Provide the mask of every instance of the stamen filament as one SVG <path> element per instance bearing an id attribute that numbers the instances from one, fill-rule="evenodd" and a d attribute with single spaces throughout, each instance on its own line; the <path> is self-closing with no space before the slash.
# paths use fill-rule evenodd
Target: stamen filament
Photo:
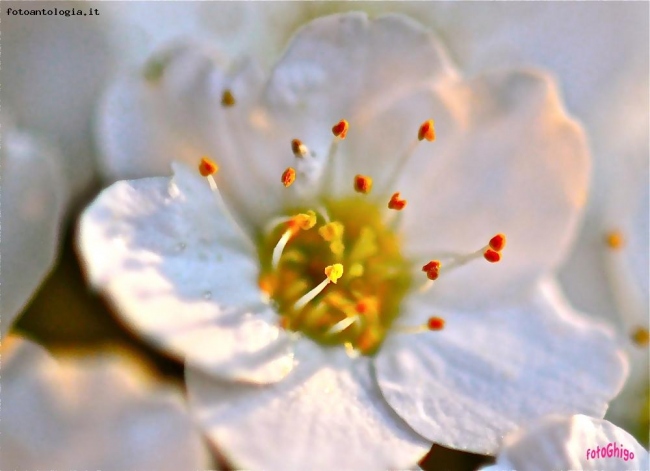
<path id="1" fill-rule="evenodd" d="M 349 129 L 349 125 L 347 121 L 343 119 L 333 126 L 332 130 L 333 136 L 325 163 L 326 168 L 323 180 L 324 184 L 327 185 L 324 189 L 326 193 L 334 194 L 335 190 L 334 186 L 337 169 L 338 164 L 337 160 L 339 143 L 345 138 Z"/>
<path id="2" fill-rule="evenodd" d="M 353 316 L 347 317 L 333 325 L 330 329 L 326 332 L 331 335 L 340 333 L 352 325 L 359 320 L 358 314 Z"/>
<path id="3" fill-rule="evenodd" d="M 324 271 L 326 276 L 326 278 L 317 286 L 301 297 L 294 305 L 294 309 L 300 310 L 308 303 L 315 298 L 318 294 L 324 290 L 330 282 L 337 284 L 338 279 L 343 275 L 343 266 L 340 264 L 335 264 L 326 267 Z"/>
<path id="4" fill-rule="evenodd" d="M 290 229 L 284 232 L 284 233 L 274 248 L 272 256 L 272 266 L 274 270 L 278 267 L 283 252 L 287 244 L 291 237 L 294 233 L 294 229 Z"/>

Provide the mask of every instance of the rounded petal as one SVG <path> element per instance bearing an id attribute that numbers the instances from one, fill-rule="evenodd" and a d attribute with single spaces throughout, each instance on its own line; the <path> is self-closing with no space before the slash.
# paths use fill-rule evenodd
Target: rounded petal
<path id="1" fill-rule="evenodd" d="M 221 382 L 190 368 L 186 368 L 186 379 L 191 407 L 209 438 L 221 447 L 238 468 L 274 470 L 317 470 L 400 469 L 413 467 L 431 445 L 412 431 L 392 412 L 380 395 L 371 373 L 368 358 L 349 359 L 342 349 L 324 350 L 307 340 L 300 341 L 296 348 L 298 363 L 292 374 L 279 383 L 262 387 L 230 382 Z"/>
<path id="2" fill-rule="evenodd" d="M 210 465 L 209 455 L 183 404 L 181 394 L 176 390 L 159 387 L 126 357 L 110 356 L 87 357 L 82 360 L 66 360 L 59 363 L 38 346 L 28 341 L 17 340 L 18 344 L 10 344 L 13 351 L 3 353 L 3 378 L 2 391 L 3 413 L 3 451 L 0 457 L 1 469 L 99 469 L 108 471 L 148 469 L 164 470 L 203 469 Z"/>
<path id="3" fill-rule="evenodd" d="M 365 167 L 365 173 L 387 167 L 398 156 L 385 149 L 378 153 L 363 152 L 363 143 L 379 142 L 391 148 L 409 141 L 401 131 L 401 114 L 395 116 L 395 122 L 379 128 L 372 119 L 389 107 L 399 103 L 414 90 L 426 85 L 452 80 L 457 75 L 438 41 L 430 32 L 414 21 L 399 15 L 386 15 L 370 21 L 365 13 L 355 12 L 318 18 L 301 29 L 294 37 L 285 54 L 271 74 L 264 97 L 272 121 L 282 123 L 277 125 L 273 135 L 288 142 L 293 138 L 299 138 L 309 147 L 316 158 L 325 164 L 332 144 L 332 126 L 342 119 L 349 120 L 350 130 L 345 140 L 339 147 L 337 174 L 349 184 L 345 187 L 337 181 L 339 193 L 342 187 L 352 191 L 350 182 L 355 174 Z M 411 140 L 417 136 L 417 126 L 411 132 Z"/>
<path id="4" fill-rule="evenodd" d="M 396 334 L 387 339 L 375 360 L 376 375 L 383 395 L 396 412 L 415 430 L 435 443 L 477 453 L 494 454 L 503 435 L 539 417 L 554 413 L 566 414 L 581 413 L 602 417 L 609 401 L 619 392 L 627 373 L 627 364 L 611 333 L 588 322 L 571 310 L 554 286 L 546 281 L 527 303 L 512 308 L 468 313 L 454 312 L 437 314 L 446 318 L 445 330 L 416 335 Z M 431 310 L 421 305 L 412 309 L 410 317 L 401 322 L 421 323 Z"/>
<path id="5" fill-rule="evenodd" d="M 586 139 L 579 125 L 565 114 L 554 83 L 542 73 L 499 71 L 435 90 L 439 99 L 446 104 L 447 114 L 443 116 L 448 134 L 440 134 L 427 155 L 417 155 L 420 160 L 407 168 L 397 185 L 410 190 L 409 207 L 404 212 L 404 251 L 421 265 L 443 253 L 469 254 L 485 246 L 493 235 L 504 232 L 509 240 L 500 263 L 492 265 L 481 259 L 444 275 L 430 292 L 429 300 L 443 307 L 464 308 L 480 308 L 524 297 L 535 280 L 558 266 L 569 248 L 585 201 L 590 167 Z"/>
<path id="6" fill-rule="evenodd" d="M 174 179 L 156 178 L 119 182 L 104 191 L 82 215 L 79 230 L 79 250 L 91 283 L 105 292 L 126 324 L 149 339 L 154 345 L 179 358 L 189 357 L 196 366 L 215 375 L 257 382 L 275 381 L 285 376 L 292 367 L 293 360 L 287 337 L 277 325 L 278 316 L 263 300 L 256 280 L 259 270 L 252 245 L 229 216 L 218 194 L 211 192 L 208 182 L 179 164 Z"/>
<path id="7" fill-rule="evenodd" d="M 116 60 L 107 35 L 108 26 L 104 15 L 89 17 L 78 22 L 79 17 L 43 16 L 22 16 L 18 15 L 3 23 L 3 61 L 5 65 L 2 70 L 3 96 L 3 105 L 12 111 L 18 126 L 35 131 L 56 143 L 62 154 L 61 164 L 63 175 L 70 192 L 66 197 L 75 197 L 90 189 L 95 175 L 95 155 L 91 125 L 97 96 L 105 85 Z M 58 2 L 57 9 L 81 9 L 77 2 Z M 91 8 L 83 6 L 84 13 Z"/>
<path id="8" fill-rule="evenodd" d="M 586 471 L 614 471 L 624 469 L 648 469 L 648 452 L 627 432 L 606 421 L 582 415 L 568 416 L 549 416 L 521 430 L 508 435 L 505 439 L 495 465 L 484 469 L 492 471 L 517 469 L 523 471 L 530 471 L 544 469 L 580 469 Z"/>
<path id="9" fill-rule="evenodd" d="M 11 328 L 12 322 L 24 307 L 53 264 L 58 249 L 60 226 L 63 215 L 63 207 L 66 194 L 59 168 L 61 157 L 48 145 L 21 131 L 14 129 L 5 122 L 4 127 L 2 149 L 0 153 L 2 173 L 2 220 L 10 222 L 2 225 L 2 274 L 0 283 L 2 287 L 1 305 L 2 319 L 0 325 L 2 336 Z"/>

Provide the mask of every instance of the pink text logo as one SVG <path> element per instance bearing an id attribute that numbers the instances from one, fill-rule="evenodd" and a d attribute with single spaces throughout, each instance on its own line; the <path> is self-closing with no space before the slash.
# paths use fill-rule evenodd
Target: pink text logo
<path id="1" fill-rule="evenodd" d="M 633 452 L 627 449 L 621 444 L 617 444 L 614 442 L 602 447 L 598 446 L 594 449 L 589 448 L 586 452 L 586 456 L 587 460 L 593 459 L 614 458 L 622 459 L 624 461 L 633 460 L 635 456 Z"/>

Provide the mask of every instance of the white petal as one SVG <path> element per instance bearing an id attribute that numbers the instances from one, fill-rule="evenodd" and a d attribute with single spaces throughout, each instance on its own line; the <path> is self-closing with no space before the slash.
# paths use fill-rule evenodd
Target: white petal
<path id="1" fill-rule="evenodd" d="M 586 196 L 589 167 L 589 157 L 585 137 L 579 125 L 565 115 L 554 83 L 541 73 L 501 71 L 439 89 L 439 99 L 445 102 L 452 123 L 445 122 L 449 134 L 439 134 L 428 155 L 417 155 L 426 162 L 414 164 L 399 182 L 412 194 L 404 214 L 405 251 L 421 265 L 447 251 L 468 254 L 485 246 L 494 234 L 505 233 L 508 240 L 501 262 L 495 265 L 487 263 L 482 259 L 443 276 L 429 293 L 431 302 L 453 308 L 480 308 L 523 297 L 534 281 L 557 266 L 569 248 Z"/>
<path id="2" fill-rule="evenodd" d="M 99 469 L 107 471 L 203 469 L 210 464 L 209 456 L 183 404 L 181 394 L 176 390 L 159 387 L 126 357 L 110 356 L 87 357 L 82 360 L 66 360 L 58 363 L 37 345 L 27 341 L 19 341 L 18 345 L 11 344 L 12 350 L 5 355 L 8 345 L 4 345 L 2 397 L 3 413 L 3 448 L 0 460 L 1 469 Z"/>
<path id="3" fill-rule="evenodd" d="M 0 153 L 2 173 L 2 273 L 0 284 L 2 288 L 1 304 L 2 318 L 0 325 L 3 336 L 10 329 L 13 320 L 24 307 L 53 264 L 58 247 L 60 227 L 66 193 L 59 167 L 61 157 L 49 146 L 20 131 L 13 129 L 6 120 L 4 125 L 2 148 Z"/>
<path id="4" fill-rule="evenodd" d="M 278 315 L 263 301 L 257 285 L 258 271 L 257 256 L 239 228 L 229 219 L 205 180 L 179 164 L 174 179 L 156 178 L 117 183 L 103 192 L 82 216 L 79 231 L 79 249 L 86 263 L 85 267 L 92 284 L 106 292 L 125 322 L 160 348 L 179 358 L 190 356 L 197 366 L 216 375 L 258 382 L 276 381 L 288 373 L 292 365 L 292 353 L 285 334 L 277 326 Z"/>
<path id="5" fill-rule="evenodd" d="M 445 329 L 439 332 L 429 332 L 417 335 L 397 334 L 388 339 L 375 360 L 377 378 L 384 397 L 400 416 L 419 433 L 436 443 L 468 451 L 491 454 L 495 452 L 502 436 L 538 417 L 553 413 L 582 413 L 602 417 L 609 401 L 620 389 L 627 373 L 627 364 L 610 332 L 589 323 L 570 308 L 551 284 L 545 282 L 528 303 L 514 308 L 470 313 L 438 313 L 447 319 Z M 399 320 L 416 324 L 431 313 L 431 308 L 421 307 L 412 311 L 411 319 Z"/>
<path id="6" fill-rule="evenodd" d="M 263 139 L 257 139 L 251 121 L 262 82 L 260 69 L 252 61 L 227 66 L 212 48 L 200 44 L 190 43 L 171 46 L 151 57 L 148 67 L 156 62 L 162 71 L 158 80 L 146 80 L 142 72 L 119 79 L 108 91 L 102 102 L 98 123 L 98 137 L 102 151 L 102 172 L 110 180 L 168 174 L 171 161 L 182 161 L 193 167 L 206 155 L 215 160 L 222 169 L 216 177 L 225 199 L 246 226 L 254 227 L 277 210 L 279 194 L 284 189 L 280 182 L 280 176 L 285 167 L 276 153 L 270 152 Z M 235 106 L 225 108 L 221 103 L 224 90 L 231 90 L 236 100 Z M 290 156 L 290 141 L 285 141 L 286 156 Z"/>
<path id="7" fill-rule="evenodd" d="M 108 40 L 106 19 L 102 14 L 77 21 L 81 17 L 45 16 L 7 16 L 8 20 L 3 25 L 3 61 L 5 65 L 2 72 L 3 92 L 3 107 L 11 109 L 19 126 L 36 131 L 56 143 L 62 154 L 62 170 L 72 198 L 88 190 L 93 182 L 95 167 L 91 125 L 96 99 L 104 86 L 116 61 L 115 55 Z M 87 13 L 91 6 L 81 6 L 75 2 L 60 2 L 55 6 L 60 10 L 81 9 Z M 14 4 L 13 8 L 29 9 L 28 4 Z"/>
<path id="8" fill-rule="evenodd" d="M 373 117 L 407 97 L 412 91 L 425 85 L 443 82 L 455 78 L 455 72 L 436 38 L 417 23 L 403 16 L 393 15 L 383 16 L 371 21 L 365 14 L 357 12 L 318 18 L 301 29 L 293 39 L 287 51 L 272 73 L 265 94 L 272 120 L 281 122 L 274 136 L 282 136 L 287 141 L 297 136 L 320 158 L 324 159 L 332 141 L 331 127 L 341 119 L 347 119 L 351 125 L 348 137 L 340 146 L 341 177 L 349 184 L 343 188 L 352 188 L 351 181 L 357 171 L 365 165 L 366 174 L 379 168 L 397 157 L 389 148 L 413 140 L 417 135 L 417 123 L 408 137 L 402 132 L 401 115 L 394 116 L 396 124 L 382 127 L 373 126 Z M 359 142 L 380 142 L 389 146 L 383 152 L 369 154 L 359 150 Z"/>
<path id="9" fill-rule="evenodd" d="M 526 471 L 553 469 L 580 469 L 586 471 L 615 471 L 623 469 L 634 469 L 641 470 L 648 469 L 648 452 L 627 432 L 606 421 L 582 415 L 568 416 L 550 416 L 506 437 L 495 465 L 484 469 L 493 471 L 511 469 Z M 591 451 L 595 453 L 592 458 Z"/>
<path id="10" fill-rule="evenodd" d="M 342 348 L 325 350 L 305 339 L 297 345 L 298 366 L 285 380 L 270 386 L 251 386 L 239 383 L 220 382 L 189 368 L 185 370 L 190 403 L 209 438 L 221 447 L 238 468 L 274 470 L 319 470 L 400 469 L 415 467 L 416 461 L 426 453 L 430 445 L 406 426 L 390 409 L 381 397 L 370 371 L 369 358 L 349 359 Z"/>

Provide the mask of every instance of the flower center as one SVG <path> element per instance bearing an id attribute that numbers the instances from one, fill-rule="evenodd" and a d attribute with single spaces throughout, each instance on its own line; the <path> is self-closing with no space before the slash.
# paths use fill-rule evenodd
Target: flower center
<path id="1" fill-rule="evenodd" d="M 276 306 L 281 318 L 281 324 L 287 329 L 303 333 L 320 344 L 329 345 L 343 344 L 365 354 L 373 354 L 382 342 L 398 314 L 401 301 L 411 286 L 413 269 L 400 252 L 399 236 L 384 223 L 380 209 L 360 196 L 323 202 L 322 208 L 326 215 L 313 215 L 315 224 L 298 227 L 300 217 L 290 217 L 262 237 L 258 244 L 261 269 L 259 280 L 260 286 Z M 325 272 L 333 266 L 342 271 L 337 278 Z M 283 249 L 278 257 L 278 247 Z M 295 212 L 300 216 L 308 214 Z"/>

